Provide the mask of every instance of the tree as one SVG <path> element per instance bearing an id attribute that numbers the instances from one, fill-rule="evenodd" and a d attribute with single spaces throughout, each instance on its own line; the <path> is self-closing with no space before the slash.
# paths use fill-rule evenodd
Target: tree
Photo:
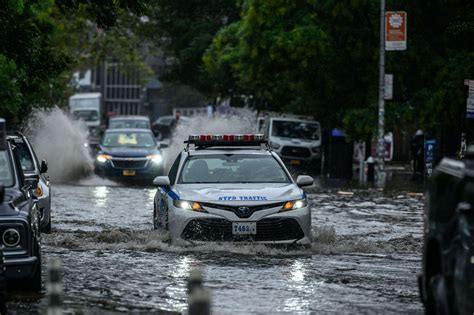
<path id="1" fill-rule="evenodd" d="M 111 33 L 118 20 L 118 16 L 130 15 L 129 10 L 134 13 L 139 14 L 144 7 L 144 0 L 137 1 L 115 0 L 95 2 L 83 0 L 72 2 L 68 1 L 38 0 L 9 0 L 3 2 L 0 12 L 0 78 L 3 90 L 0 94 L 0 116 L 6 118 L 10 126 L 17 124 L 27 115 L 33 106 L 50 106 L 65 98 L 66 92 L 69 87 L 71 70 L 78 65 L 76 56 L 84 57 L 76 49 L 85 37 L 91 37 L 98 28 L 96 24 Z M 91 27 L 94 31 L 90 32 Z"/>
<path id="2" fill-rule="evenodd" d="M 202 55 L 209 46 L 218 30 L 222 27 L 238 19 L 238 11 L 236 5 L 236 0 L 215 0 L 211 1 L 205 0 L 155 0 L 150 3 L 146 14 L 150 21 L 142 29 L 142 34 L 153 42 L 157 43 L 157 47 L 165 52 L 167 56 L 167 62 L 169 66 L 162 75 L 162 79 L 182 83 L 193 87 L 206 94 L 211 94 L 211 82 L 203 68 Z"/>

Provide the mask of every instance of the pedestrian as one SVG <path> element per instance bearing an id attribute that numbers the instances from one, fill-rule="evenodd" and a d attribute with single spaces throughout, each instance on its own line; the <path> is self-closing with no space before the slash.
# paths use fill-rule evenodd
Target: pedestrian
<path id="1" fill-rule="evenodd" d="M 424 165 L 424 134 L 422 130 L 417 130 L 415 134 L 410 143 L 412 156 L 413 175 L 412 179 L 415 180 L 423 177 Z"/>

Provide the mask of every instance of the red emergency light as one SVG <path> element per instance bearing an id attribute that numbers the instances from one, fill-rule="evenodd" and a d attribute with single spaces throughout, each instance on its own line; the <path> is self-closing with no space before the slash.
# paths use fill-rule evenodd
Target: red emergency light
<path id="1" fill-rule="evenodd" d="M 184 143 L 190 144 L 194 144 L 197 146 L 253 146 L 268 143 L 263 134 L 202 134 L 198 135 L 189 135 L 188 140 Z"/>

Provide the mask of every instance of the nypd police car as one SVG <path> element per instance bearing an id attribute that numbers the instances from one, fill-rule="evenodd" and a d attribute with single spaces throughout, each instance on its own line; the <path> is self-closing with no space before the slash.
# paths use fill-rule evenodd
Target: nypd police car
<path id="1" fill-rule="evenodd" d="M 294 180 L 277 154 L 273 152 L 261 135 L 245 134 L 247 135 L 191 135 L 184 150 L 178 155 L 167 176 L 156 177 L 153 183 L 159 187 L 155 196 L 153 220 L 155 229 L 161 228 L 169 231 L 172 241 L 182 239 L 192 241 L 248 241 L 277 244 L 309 244 L 311 240 L 311 217 L 306 195 L 301 187 L 313 185 L 313 179 L 308 176 L 299 176 Z"/>

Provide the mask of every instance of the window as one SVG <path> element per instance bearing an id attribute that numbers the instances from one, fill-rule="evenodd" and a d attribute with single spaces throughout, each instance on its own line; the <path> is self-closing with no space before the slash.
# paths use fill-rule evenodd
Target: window
<path id="1" fill-rule="evenodd" d="M 156 142 L 151 132 L 150 133 L 146 132 L 107 132 L 104 136 L 101 144 L 104 146 L 111 147 L 156 147 Z"/>
<path id="2" fill-rule="evenodd" d="M 318 123 L 313 123 L 301 121 L 293 121 L 273 120 L 272 125 L 272 130 L 271 135 L 275 137 L 290 138 L 309 140 L 320 140 L 320 129 Z"/>
<path id="3" fill-rule="evenodd" d="M 180 183 L 186 183 L 190 184 L 195 183 L 289 183 L 290 181 L 286 173 L 283 168 L 274 157 L 270 155 L 248 154 L 216 154 L 212 155 L 197 155 L 189 157 L 186 161 L 180 179 Z"/>
<path id="4" fill-rule="evenodd" d="M 174 162 L 169 172 L 168 176 L 170 180 L 170 184 L 172 185 L 175 183 L 181 158 L 181 154 L 180 153 Z"/>
<path id="5" fill-rule="evenodd" d="M 150 129 L 150 125 L 148 121 L 144 120 L 133 120 L 127 119 L 125 120 L 114 120 L 110 121 L 109 126 L 110 129 L 135 128 L 140 129 Z"/>
<path id="6" fill-rule="evenodd" d="M 7 187 L 9 186 L 13 186 L 14 182 L 13 174 L 12 170 L 12 166 L 9 159 L 7 151 L 0 151 L 0 183 Z"/>
<path id="7" fill-rule="evenodd" d="M 21 166 L 24 172 L 28 172 L 35 171 L 35 166 L 34 161 L 29 149 L 25 143 L 21 142 L 20 142 L 15 143 L 15 144 L 17 148 Z"/>

